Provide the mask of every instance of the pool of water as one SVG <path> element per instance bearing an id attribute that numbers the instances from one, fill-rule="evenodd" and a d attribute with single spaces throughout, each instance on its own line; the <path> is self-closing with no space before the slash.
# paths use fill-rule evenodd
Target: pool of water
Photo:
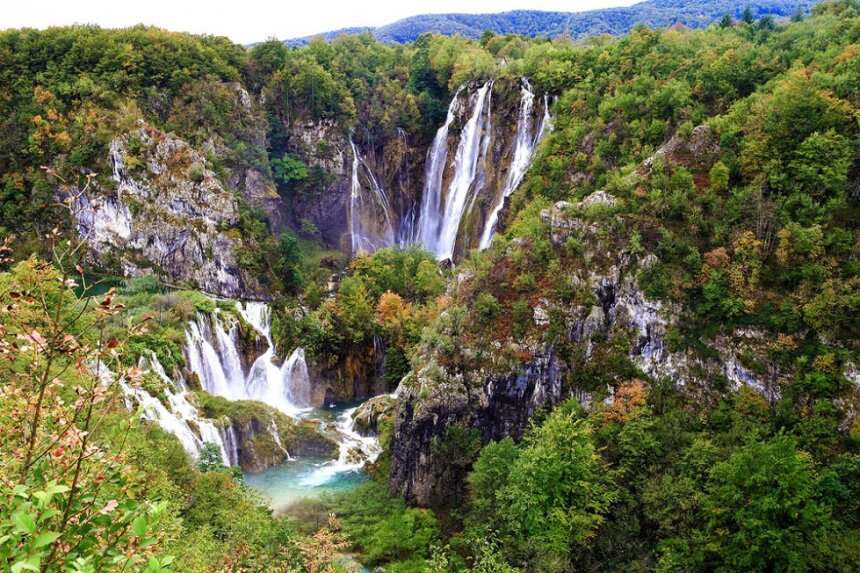
<path id="1" fill-rule="evenodd" d="M 300 499 L 318 496 L 325 493 L 336 493 L 350 490 L 369 478 L 360 470 L 337 471 L 332 460 L 309 458 L 303 458 L 284 462 L 279 465 L 261 472 L 245 475 L 245 480 L 248 485 L 260 491 L 269 499 L 272 509 L 276 512 L 282 512 Z"/>
<path id="2" fill-rule="evenodd" d="M 323 494 L 349 491 L 368 479 L 362 468 L 342 458 L 331 460 L 321 458 L 305 457 L 288 460 L 279 465 L 260 472 L 245 474 L 245 480 L 248 485 L 258 490 L 268 499 L 273 510 L 279 514 L 301 499 L 316 497 Z M 350 412 L 358 404 L 349 404 L 331 408 L 309 410 L 302 413 L 301 417 L 320 420 L 326 423 L 335 423 L 344 434 L 345 442 L 350 445 L 355 445 L 355 440 L 363 440 L 357 436 L 349 434 L 350 430 L 345 426 Z"/>

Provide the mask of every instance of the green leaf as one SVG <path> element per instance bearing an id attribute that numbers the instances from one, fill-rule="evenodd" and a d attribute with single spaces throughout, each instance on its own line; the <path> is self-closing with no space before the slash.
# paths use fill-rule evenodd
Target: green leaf
<path id="1" fill-rule="evenodd" d="M 54 495 L 55 494 L 59 494 L 68 492 L 70 488 L 66 485 L 62 485 L 54 484 L 49 486 L 46 491 L 50 494 Z"/>
<path id="2" fill-rule="evenodd" d="M 132 524 L 132 530 L 135 535 L 139 537 L 142 537 L 146 535 L 148 527 L 146 517 L 142 516 L 135 519 Z"/>
<path id="3" fill-rule="evenodd" d="M 60 537 L 60 533 L 52 532 L 49 532 L 38 535 L 32 545 L 36 548 L 40 548 L 49 545 L 53 542 Z"/>
<path id="4" fill-rule="evenodd" d="M 40 558 L 37 554 L 29 557 L 24 561 L 17 562 L 11 566 L 12 573 L 20 573 L 25 570 L 39 572 Z"/>
<path id="5" fill-rule="evenodd" d="M 36 530 L 36 523 L 32 516 L 26 513 L 18 512 L 11 515 L 11 520 L 15 527 L 20 533 L 29 534 L 33 534 Z"/>

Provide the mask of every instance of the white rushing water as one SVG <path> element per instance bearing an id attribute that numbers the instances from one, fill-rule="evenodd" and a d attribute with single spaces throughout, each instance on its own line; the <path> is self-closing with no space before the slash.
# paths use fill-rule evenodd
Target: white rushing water
<path id="1" fill-rule="evenodd" d="M 447 163 L 448 147 L 448 134 L 451 124 L 455 119 L 459 104 L 459 95 L 464 88 L 460 87 L 456 92 L 449 106 L 445 123 L 437 132 L 428 153 L 425 170 L 425 177 L 419 221 L 417 241 L 423 244 L 425 249 L 434 253 L 437 244 L 442 222 L 440 217 L 443 202 L 442 189 L 444 171 Z"/>
<path id="2" fill-rule="evenodd" d="M 487 218 L 479 244 L 479 249 L 485 249 L 489 247 L 497 227 L 500 213 L 507 198 L 516 190 L 522 181 L 531 162 L 537 145 L 550 125 L 549 104 L 548 96 L 544 95 L 544 113 L 535 130 L 532 129 L 532 118 L 534 106 L 535 95 L 529 83 L 524 77 L 521 81 L 521 99 L 515 148 L 509 169 L 509 173 L 503 192 Z"/>
<path id="3" fill-rule="evenodd" d="M 453 172 L 452 178 L 444 197 L 440 197 L 438 208 L 434 211 L 428 209 L 427 227 L 439 229 L 435 238 L 428 234 L 424 236 L 424 247 L 435 253 L 439 260 L 449 259 L 453 257 L 460 225 L 476 174 L 478 161 L 481 154 L 484 131 L 489 128 L 491 109 L 491 99 L 492 81 L 485 84 L 476 92 L 471 114 L 461 132 L 457 150 L 452 166 Z M 435 165 L 432 170 L 441 169 Z"/>
<path id="4" fill-rule="evenodd" d="M 355 144 L 350 136 L 349 141 L 353 155 L 349 211 L 349 229 L 353 253 L 366 252 L 373 252 L 377 249 L 395 244 L 395 236 L 390 213 L 391 209 L 388 198 L 369 166 L 361 157 Z M 366 199 L 363 190 L 361 179 L 363 173 L 371 192 Z M 370 228 L 369 222 L 381 224 L 381 229 Z"/>
<path id="5" fill-rule="evenodd" d="M 132 400 L 141 408 L 143 418 L 157 423 L 166 431 L 175 435 L 189 455 L 197 457 L 205 443 L 214 443 L 220 448 L 223 462 L 228 465 L 237 464 L 238 460 L 235 434 L 232 428 L 224 429 L 217 426 L 210 420 L 201 417 L 196 407 L 188 401 L 186 390 L 176 391 L 173 382 L 152 352 L 141 358 L 138 366 L 143 370 L 156 374 L 164 384 L 164 393 L 167 404 L 140 388 L 133 388 L 125 382 L 120 382 L 127 401 Z M 128 406 L 133 406 L 129 401 Z"/>
<path id="6" fill-rule="evenodd" d="M 304 349 L 298 347 L 278 366 L 276 359 L 276 349 L 271 334 L 271 311 L 265 303 L 248 302 L 238 306 L 243 319 L 266 341 L 267 349 L 251 365 L 247 375 L 243 374 L 238 343 L 239 334 L 237 325 L 228 326 L 215 312 L 212 316 L 201 315 L 190 323 L 186 336 L 189 368 L 199 377 L 202 386 L 207 392 L 233 400 L 248 399 L 261 401 L 294 418 L 320 419 L 311 407 L 311 382 Z M 323 430 L 339 443 L 340 451 L 337 460 L 321 461 L 304 473 L 295 487 L 311 489 L 326 483 L 337 475 L 358 470 L 367 462 L 375 460 L 381 451 L 376 438 L 359 436 L 353 429 L 352 408 L 340 416 L 334 425 L 334 430 Z M 275 427 L 268 429 L 289 460 L 294 460 L 281 443 L 280 436 Z M 226 440 L 235 443 L 235 434 Z M 230 455 L 229 443 L 224 450 Z"/>
<path id="7" fill-rule="evenodd" d="M 261 401 L 291 416 L 297 416 L 301 411 L 310 407 L 310 384 L 304 350 L 298 347 L 278 366 L 276 359 L 276 350 L 271 335 L 271 319 L 269 307 L 263 303 L 250 302 L 238 305 L 240 314 L 265 340 L 267 348 L 254 362 L 245 376 L 239 353 L 239 324 L 226 325 L 217 312 L 212 315 L 198 315 L 197 319 L 190 322 L 186 335 L 186 351 L 190 370 L 199 376 L 202 388 L 211 394 L 233 400 L 256 400 Z"/>
<path id="8" fill-rule="evenodd" d="M 353 430 L 353 420 L 352 416 L 357 408 L 350 408 L 341 413 L 334 425 L 337 431 L 334 436 L 340 443 L 339 459 L 319 464 L 315 470 L 303 476 L 299 485 L 309 488 L 319 487 L 333 479 L 336 475 L 351 471 L 358 471 L 368 462 L 373 463 L 382 451 L 376 438 L 362 436 Z"/>

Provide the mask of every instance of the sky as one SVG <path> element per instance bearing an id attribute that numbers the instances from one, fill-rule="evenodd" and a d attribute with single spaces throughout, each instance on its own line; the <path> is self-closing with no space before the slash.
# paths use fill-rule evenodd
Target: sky
<path id="1" fill-rule="evenodd" d="M 519 9 L 571 11 L 583 11 L 601 8 L 631 5 L 638 0 L 325 0 L 230 0 L 132 0 L 124 2 L 113 0 L 0 0 L 0 29 L 26 27 L 41 28 L 79 23 L 97 24 L 106 28 L 125 27 L 141 23 L 179 31 L 226 36 L 238 43 L 247 44 L 273 37 L 287 39 L 353 26 L 380 26 L 416 14 L 458 12 L 475 13 L 492 13 Z"/>

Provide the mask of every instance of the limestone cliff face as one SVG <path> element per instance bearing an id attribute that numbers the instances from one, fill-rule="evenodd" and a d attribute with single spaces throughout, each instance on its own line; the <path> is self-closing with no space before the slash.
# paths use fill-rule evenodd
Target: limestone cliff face
<path id="1" fill-rule="evenodd" d="M 697 401 L 707 403 L 720 392 L 748 386 L 762 393 L 772 403 L 779 399 L 781 383 L 789 375 L 764 359 L 750 365 L 748 356 L 767 356 L 768 336 L 755 330 L 727 332 L 705 342 L 712 350 L 708 357 L 674 348 L 667 338 L 668 330 L 682 319 L 684 311 L 649 299 L 639 286 L 638 275 L 657 260 L 632 249 L 627 236 L 627 223 L 622 217 L 611 215 L 597 222 L 581 215 L 591 209 L 611 210 L 616 199 L 599 191 L 577 204 L 559 203 L 541 214 L 555 248 L 562 248 L 569 236 L 575 235 L 583 244 L 582 264 L 565 271 L 564 280 L 577 294 L 573 303 L 541 298 L 531 305 L 536 334 L 486 346 L 464 343 L 455 359 L 425 347 L 419 368 L 402 382 L 396 410 L 391 489 L 416 505 L 443 506 L 461 489 L 467 467 L 450 464 L 433 445 L 454 427 L 477 429 L 483 442 L 522 435 L 534 413 L 574 396 L 586 407 L 596 397 L 612 396 L 611 387 L 583 388 L 577 385 L 576 372 L 599 366 L 601 357 L 611 350 L 626 356 L 637 370 L 654 379 L 666 377 Z M 560 333 L 548 339 L 540 335 L 549 324 L 552 316 Z M 462 274 L 457 288 L 469 290 L 470 276 Z"/>
<path id="2" fill-rule="evenodd" d="M 133 277 L 153 274 L 166 282 L 195 288 L 225 297 L 266 298 L 270 295 L 263 290 L 257 280 L 240 270 L 238 259 L 242 249 L 248 246 L 247 239 L 240 236 L 236 229 L 239 214 L 237 199 L 215 176 L 206 159 L 185 142 L 140 121 L 138 128 L 113 140 L 110 145 L 109 161 L 112 166 L 115 189 L 100 189 L 80 199 L 77 221 L 78 232 L 88 240 L 88 246 L 96 263 L 123 276 Z"/>
<path id="3" fill-rule="evenodd" d="M 371 142 L 356 138 L 353 146 L 346 128 L 330 120 L 300 123 L 288 126 L 290 152 L 307 164 L 319 187 L 291 198 L 286 208 L 293 225 L 299 225 L 302 219 L 308 219 L 316 225 L 323 243 L 348 253 L 353 250 L 350 236 L 351 200 L 354 182 L 353 167 L 356 152 L 361 164 L 356 174 L 357 192 L 364 205 L 372 206 L 375 200 L 374 183 L 384 192 L 388 202 L 387 209 L 368 209 L 369 213 L 360 213 L 356 216 L 368 227 L 375 229 L 379 239 L 388 234 L 388 222 L 393 232 L 391 237 L 384 237 L 386 241 L 399 243 L 401 238 L 411 235 L 409 228 L 417 214 L 426 143 L 399 131 L 379 141 Z"/>

